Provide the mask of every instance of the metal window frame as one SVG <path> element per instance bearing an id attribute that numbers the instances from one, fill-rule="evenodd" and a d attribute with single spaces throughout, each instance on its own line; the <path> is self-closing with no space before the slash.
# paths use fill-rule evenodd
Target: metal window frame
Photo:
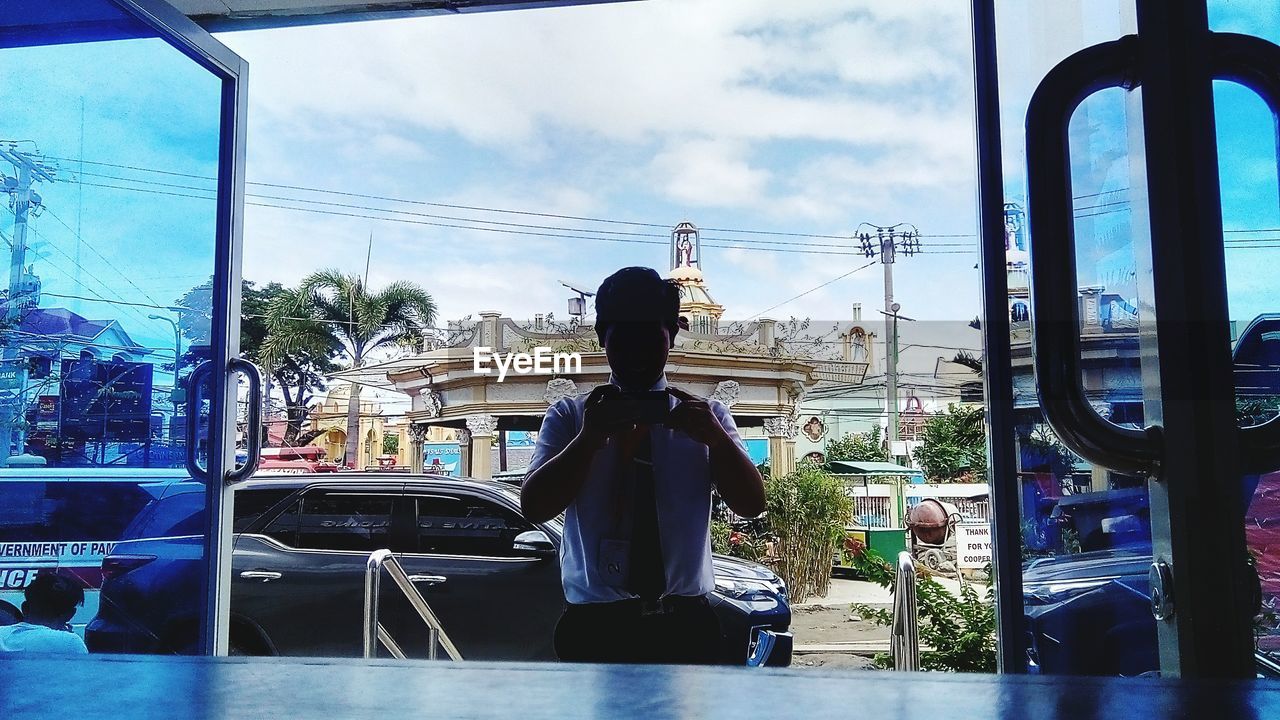
<path id="1" fill-rule="evenodd" d="M 1027 672 L 1024 611 L 1022 593 L 1021 524 L 1015 440 L 1011 432 L 999 432 L 1014 427 L 1013 380 L 1005 241 L 1004 199 L 995 11 L 994 0 L 971 0 L 971 15 L 973 47 L 980 253 L 982 289 L 984 360 L 984 389 L 987 412 L 988 479 L 991 495 L 992 566 L 995 583 L 998 672 L 1015 674 Z"/>
<path id="2" fill-rule="evenodd" d="M 1139 274 L 1140 294 L 1153 299 L 1140 323 L 1145 420 L 1158 428 L 1163 441 L 1160 465 L 1148 483 L 1152 521 L 1153 560 L 1172 569 L 1173 614 L 1157 621 L 1162 673 L 1165 677 L 1253 678 L 1250 596 L 1239 467 L 1239 446 L 1234 405 L 1235 390 L 1230 334 L 1213 90 L 1214 66 L 1206 0 L 1137 0 L 1137 11 L 1151 260 L 1151 275 Z"/>

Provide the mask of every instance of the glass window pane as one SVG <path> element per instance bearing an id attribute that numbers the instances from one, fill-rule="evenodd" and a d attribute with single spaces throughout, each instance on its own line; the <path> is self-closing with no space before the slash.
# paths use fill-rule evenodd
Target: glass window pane
<path id="1" fill-rule="evenodd" d="M 534 527 L 514 513 L 491 502 L 466 496 L 419 496 L 417 502 L 418 552 L 483 557 L 504 557 L 527 556 L 525 552 L 516 553 L 513 544 L 516 536 Z"/>
<path id="2" fill-rule="evenodd" d="M 298 547 L 298 533 L 302 500 L 290 504 L 279 516 L 269 522 L 262 532 L 287 546 Z"/>
<path id="3" fill-rule="evenodd" d="M 192 484 L 184 465 L 188 451 L 207 462 L 209 404 L 191 402 L 190 374 L 200 361 L 211 359 L 213 305 L 211 293 L 217 235 L 217 196 L 223 81 L 110 1 L 8 2 L 0 24 L 0 244 L 8 270 L 0 290 L 0 574 L 24 564 L 47 565 L 82 581 L 87 598 L 70 623 L 93 651 L 194 651 L 197 638 L 165 636 L 179 616 L 200 617 L 205 486 Z M 181 192 L 142 182 L 130 166 L 210 179 Z M 196 580 L 171 587 L 164 608 L 153 605 L 141 589 L 185 573 Z M 21 605 L 23 582 L 0 588 L 0 602 Z M 185 419 L 195 413 L 197 435 L 188 437 Z"/>
<path id="4" fill-rule="evenodd" d="M 1031 351 L 1031 320 L 1036 318 L 1028 251 L 1037 241 L 1027 226 L 1027 172 L 1025 117 L 1031 94 L 1048 71 L 1075 51 L 1134 32 L 1134 4 L 1124 1 L 1084 3 L 997 3 L 1003 153 L 1005 162 L 1006 218 L 1014 382 L 1015 426 L 1023 543 L 1023 593 L 1028 671 L 1050 674 L 1133 675 L 1159 670 L 1156 628 L 1149 609 L 1147 572 L 1151 562 L 1151 522 L 1146 480 L 1089 464 L 1066 447 L 1049 426 L 1041 409 Z M 1108 88 L 1087 98 L 1076 108 L 1068 126 L 1076 259 L 1076 309 L 1079 320 L 1081 384 L 1096 414 L 1121 427 L 1142 428 L 1145 414 L 1138 328 L 1144 304 L 1140 279 L 1145 271 L 1144 173 L 1139 92 Z"/>
<path id="5" fill-rule="evenodd" d="M 297 544 L 298 548 L 367 552 L 390 547 L 392 516 L 395 497 L 317 493 L 303 497 Z"/>
<path id="6" fill-rule="evenodd" d="M 1237 419 L 1242 426 L 1258 426 L 1280 415 L 1280 287 L 1273 267 L 1280 261 L 1280 149 L 1277 145 L 1277 109 L 1270 108 L 1252 90 L 1230 82 L 1215 83 L 1215 102 L 1229 306 L 1233 325 Z M 1258 573 L 1262 594 L 1262 607 L 1254 622 L 1257 649 L 1275 659 L 1280 656 L 1280 472 L 1248 474 L 1243 478 L 1246 508 L 1244 520 L 1246 541 Z M 1213 0 L 1209 4 L 1211 25 L 1216 31 L 1242 33 L 1280 42 L 1280 16 L 1264 3 L 1237 3 Z"/>

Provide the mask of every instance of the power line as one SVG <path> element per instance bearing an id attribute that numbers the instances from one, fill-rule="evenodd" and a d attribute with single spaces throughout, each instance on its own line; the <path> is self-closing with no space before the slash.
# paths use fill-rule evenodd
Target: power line
<path id="1" fill-rule="evenodd" d="M 364 193 L 326 189 L 290 184 L 253 181 L 246 181 L 246 185 L 406 204 L 494 213 L 629 226 L 658 228 L 669 230 L 670 224 L 573 215 L 450 203 L 443 203 Z M 706 227 L 701 230 L 716 232 L 847 241 L 852 237 L 845 235 L 737 228 Z M 216 178 L 207 176 L 156 169 L 132 165 L 92 161 L 75 158 L 50 158 L 53 159 L 162 175 L 215 182 Z M 974 234 L 941 234 L 922 237 L 974 237 Z M 135 182 L 164 185 L 155 181 L 139 179 L 114 178 Z M 184 186 L 175 186 L 187 189 L 197 189 L 209 192 L 214 190 Z M 317 202 L 298 198 L 286 198 L 301 202 Z M 745 242 L 745 239 L 731 239 L 736 242 Z M 474 222 L 495 222 L 476 220 Z M 97 175 L 92 172 L 84 175 Z"/>
<path id="2" fill-rule="evenodd" d="M 91 272 L 46 237 L 33 223 L 29 226 L 32 232 L 36 237 L 46 240 L 51 248 L 70 261 L 86 275 L 97 282 L 104 290 L 123 299 L 119 292 L 113 289 L 99 277 Z M 76 280 L 75 275 L 55 264 L 47 256 L 43 261 L 53 266 L 74 282 Z M 81 286 L 87 291 L 96 295 L 99 300 L 107 301 L 107 299 L 87 284 Z M 147 322 L 137 310 L 131 310 L 144 324 Z M 53 296 L 52 293 L 42 293 Z"/>
<path id="3" fill-rule="evenodd" d="M 154 303 L 159 303 L 139 286 L 112 262 L 98 251 L 95 246 L 82 238 L 79 232 L 74 229 L 55 213 L 47 207 L 43 211 L 51 216 L 76 237 L 77 241 L 81 242 L 86 246 L 105 263 L 118 274 L 135 289 L 139 291 L 147 299 Z"/>
<path id="4" fill-rule="evenodd" d="M 861 266 L 860 266 L 840 275 L 784 301 L 752 315 L 747 318 L 748 321 L 809 294 L 862 270 L 875 265 L 877 261 L 873 260 Z"/>
<path id="5" fill-rule="evenodd" d="M 575 235 L 462 225 L 379 215 L 287 206 L 268 203 L 246 202 L 247 206 L 262 207 L 334 216 L 386 221 L 406 224 L 515 235 L 575 240 L 653 245 L 667 245 L 667 240 L 647 240 L 617 237 L 603 237 L 595 235 Z M 829 255 L 840 256 L 864 256 L 861 252 L 830 250 L 813 250 L 716 244 L 707 243 L 705 247 L 788 254 Z M 87 186 L 135 192 L 209 200 L 214 198 L 175 192 L 95 183 L 83 183 Z M 380 212 L 399 212 L 375 209 Z M 595 232 L 583 229 L 579 232 Z"/>

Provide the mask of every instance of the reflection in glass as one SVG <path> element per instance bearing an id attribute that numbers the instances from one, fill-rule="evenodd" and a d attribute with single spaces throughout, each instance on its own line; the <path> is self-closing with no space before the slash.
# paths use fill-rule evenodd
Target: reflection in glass
<path id="1" fill-rule="evenodd" d="M 195 558 L 202 552 L 204 528 L 197 523 L 172 524 L 150 510 L 188 475 L 183 468 L 188 449 L 206 453 L 208 404 L 189 403 L 191 369 L 209 356 L 212 303 L 206 288 L 213 271 L 222 82 L 109 2 L 79 2 L 8 6 L 2 20 L 10 46 L 0 51 L 0 230 L 9 267 L 0 302 L 0 579 L 0 602 L 20 607 L 27 576 L 16 571 L 38 567 L 73 576 L 86 587 L 86 603 L 71 621 L 75 631 L 85 635 L 91 650 L 106 649 L 86 627 L 100 609 L 99 585 L 119 581 L 137 567 L 109 559 L 122 539 L 179 533 L 195 535 Z M 188 190 L 169 192 L 146 180 L 140 169 L 190 176 Z M 199 435 L 188 438 L 185 421 L 191 412 L 199 413 Z M 203 486 L 183 500 L 204 507 Z M 56 35 L 46 23 L 74 29 L 75 37 Z"/>

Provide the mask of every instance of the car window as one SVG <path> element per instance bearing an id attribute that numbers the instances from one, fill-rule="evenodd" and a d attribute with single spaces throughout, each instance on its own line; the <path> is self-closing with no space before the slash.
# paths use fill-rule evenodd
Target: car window
<path id="1" fill-rule="evenodd" d="M 304 549 L 314 549 L 369 552 L 390 547 L 392 517 L 396 496 L 386 495 L 331 492 L 309 493 L 302 498 L 298 520 L 295 546 Z"/>
<path id="2" fill-rule="evenodd" d="M 491 501 L 462 495 L 420 495 L 415 497 L 419 552 L 484 557 L 504 557 L 527 556 L 527 552 L 518 552 L 513 549 L 514 538 L 522 532 L 534 529 L 533 525 L 511 510 Z"/>
<path id="3" fill-rule="evenodd" d="M 156 496 L 136 480 L 98 480 L 72 481 L 70 477 L 34 480 L 1 478 L 0 483 L 0 542 L 31 542 L 64 541 L 69 539 L 100 540 L 115 540 L 125 536 L 125 532 L 135 518 Z"/>
<path id="4" fill-rule="evenodd" d="M 123 539 L 155 538 L 173 536 L 203 534 L 205 494 L 198 492 L 184 492 L 151 502 L 138 516 L 122 534 Z"/>
<path id="5" fill-rule="evenodd" d="M 297 538 L 300 512 L 302 500 L 300 499 L 289 504 L 287 508 L 267 524 L 262 530 L 262 534 L 266 535 L 289 547 L 299 547 Z"/>
<path id="6" fill-rule="evenodd" d="M 233 531 L 238 532 L 243 532 L 265 512 L 277 503 L 289 496 L 295 490 L 287 488 L 265 488 L 267 489 L 238 490 L 234 497 L 234 512 Z"/>

